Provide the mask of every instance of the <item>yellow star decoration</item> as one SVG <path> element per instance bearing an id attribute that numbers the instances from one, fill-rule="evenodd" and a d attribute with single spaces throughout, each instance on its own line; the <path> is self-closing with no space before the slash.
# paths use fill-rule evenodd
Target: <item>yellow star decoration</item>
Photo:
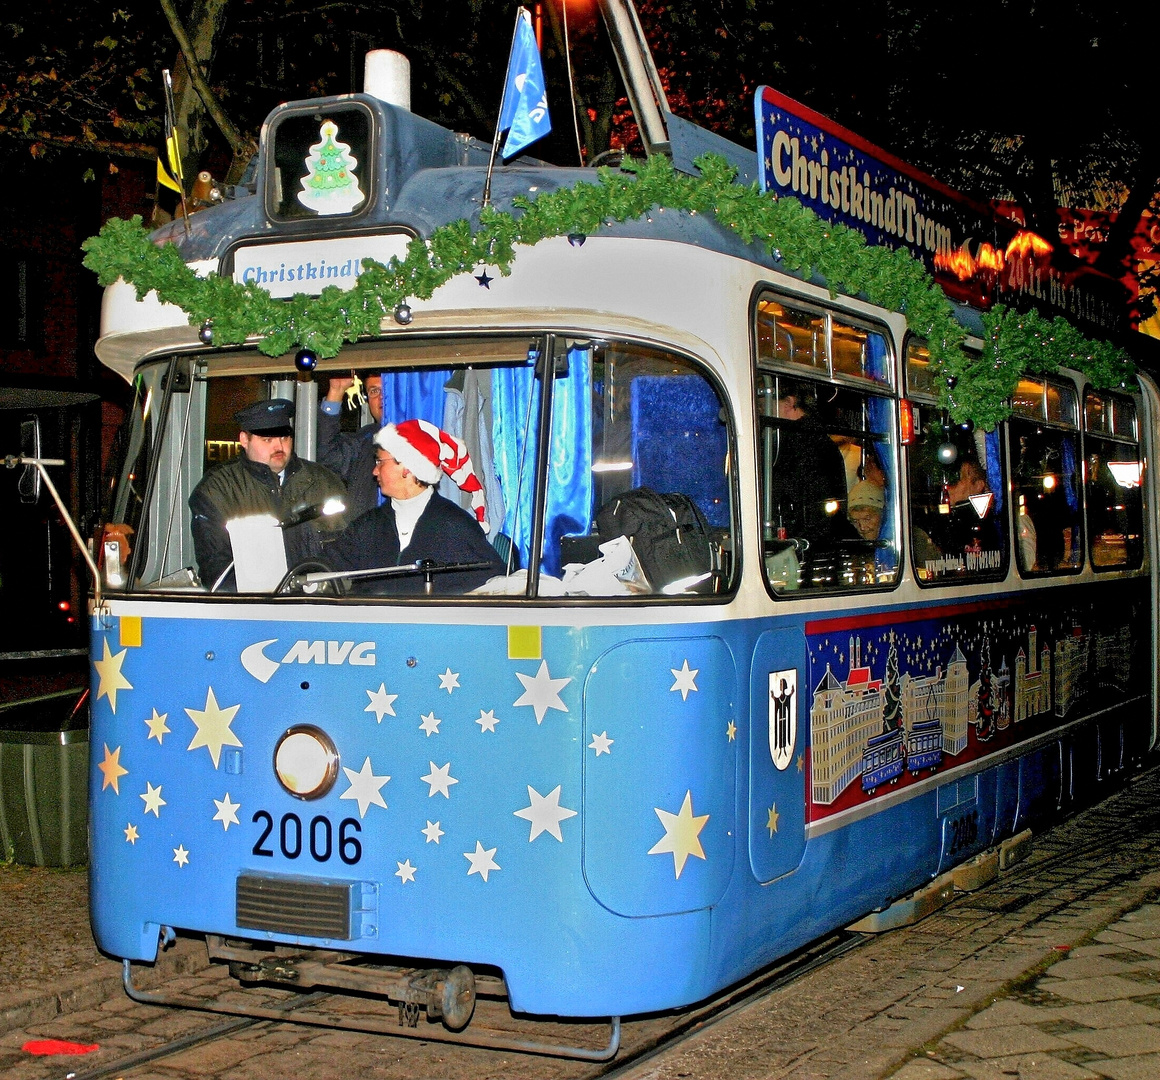
<path id="1" fill-rule="evenodd" d="M 735 725 L 731 720 L 728 725 L 726 730 L 728 741 L 734 741 L 736 736 L 737 729 Z"/>
<path id="2" fill-rule="evenodd" d="M 201 747 L 208 748 L 215 769 L 218 768 L 221 750 L 224 745 L 242 747 L 242 742 L 229 726 L 241 705 L 237 705 L 223 709 L 218 705 L 213 690 L 208 688 L 206 706 L 202 710 L 184 709 L 198 729 L 187 749 L 191 751 Z"/>
<path id="3" fill-rule="evenodd" d="M 797 771 L 800 773 L 804 773 L 804 755 L 799 755 L 796 763 Z"/>
<path id="4" fill-rule="evenodd" d="M 131 823 L 123 830 L 127 842 L 134 845 L 139 838 L 139 834 L 136 826 Z"/>
<path id="5" fill-rule="evenodd" d="M 123 649 L 115 655 L 111 653 L 107 638 L 103 640 L 103 659 L 92 662 L 100 679 L 96 698 L 98 702 L 102 696 L 108 696 L 111 709 L 115 715 L 117 691 L 123 689 L 134 689 L 122 672 L 121 667 L 128 650 Z"/>
<path id="6" fill-rule="evenodd" d="M 171 731 L 166 724 L 168 713 L 161 714 L 154 708 L 152 711 L 152 716 L 144 721 L 149 729 L 149 734 L 147 740 L 156 738 L 159 744 L 163 744 L 163 736 Z"/>
<path id="7" fill-rule="evenodd" d="M 112 785 L 115 794 L 119 795 L 119 777 L 128 774 L 128 770 L 120 764 L 119 757 L 121 750 L 120 745 L 114 751 L 110 751 L 106 743 L 104 749 L 104 760 L 96 766 L 103 773 L 102 791 Z"/>
<path id="8" fill-rule="evenodd" d="M 698 835 L 711 815 L 694 816 L 692 810 L 691 791 L 687 791 L 679 813 L 673 814 L 653 807 L 665 830 L 665 835 L 649 850 L 648 854 L 672 853 L 674 860 L 675 877 L 679 879 L 689 855 L 706 860 Z"/>
<path id="9" fill-rule="evenodd" d="M 776 803 L 768 811 L 768 816 L 766 828 L 769 830 L 771 838 L 778 830 L 778 823 L 780 816 L 776 809 Z"/>

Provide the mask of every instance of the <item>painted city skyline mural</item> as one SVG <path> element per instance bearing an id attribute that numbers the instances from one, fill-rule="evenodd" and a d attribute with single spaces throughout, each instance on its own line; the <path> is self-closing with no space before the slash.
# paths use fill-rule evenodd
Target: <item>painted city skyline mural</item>
<path id="1" fill-rule="evenodd" d="M 1105 604 L 1098 611 L 1090 604 L 1030 615 L 1024 607 L 979 604 L 930 610 L 928 617 L 901 624 L 862 618 L 806 625 L 809 646 L 810 820 L 815 822 L 1001 750 L 1084 715 L 1087 703 L 1098 693 L 1101 708 L 1131 697 L 1144 673 L 1133 654 L 1130 625 L 1139 603 Z"/>

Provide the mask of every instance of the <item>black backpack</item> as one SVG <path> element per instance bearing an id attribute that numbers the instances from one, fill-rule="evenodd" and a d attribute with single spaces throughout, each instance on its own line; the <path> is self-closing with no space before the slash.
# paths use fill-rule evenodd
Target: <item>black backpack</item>
<path id="1" fill-rule="evenodd" d="M 613 499 L 598 512 L 596 522 L 601 539 L 606 540 L 622 535 L 628 538 L 650 586 L 656 591 L 675 581 L 710 573 L 714 569 L 713 547 L 706 518 L 691 498 L 681 493 L 660 494 L 645 486 L 624 493 Z M 708 578 L 696 591 L 711 591 L 714 582 Z"/>

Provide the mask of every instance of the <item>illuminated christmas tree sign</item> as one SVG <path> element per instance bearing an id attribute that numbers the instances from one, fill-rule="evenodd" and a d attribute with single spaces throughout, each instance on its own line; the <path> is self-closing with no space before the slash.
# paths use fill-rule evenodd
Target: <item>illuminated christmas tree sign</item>
<path id="1" fill-rule="evenodd" d="M 328 119 L 320 127 L 320 141 L 311 146 L 305 164 L 308 174 L 300 180 L 303 190 L 296 196 L 303 205 L 321 215 L 348 213 L 363 202 L 364 196 L 355 173 L 358 163 L 351 154 L 349 145 L 337 140 L 338 126 Z"/>

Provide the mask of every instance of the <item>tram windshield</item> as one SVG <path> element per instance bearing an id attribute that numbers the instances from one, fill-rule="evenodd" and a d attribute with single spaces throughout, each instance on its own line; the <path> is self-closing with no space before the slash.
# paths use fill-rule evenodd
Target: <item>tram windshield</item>
<path id="1" fill-rule="evenodd" d="M 254 352 L 172 357 L 141 370 L 138 399 L 123 440 L 129 452 L 114 496 L 111 529 L 131 525 L 124 588 L 155 591 L 342 596 L 592 597 L 630 601 L 722 596 L 733 587 L 735 520 L 731 417 L 723 395 L 704 367 L 670 351 L 634 342 L 547 334 L 499 337 L 482 335 L 398 339 L 353 347 L 309 373 L 298 373 L 290 356 L 275 361 Z"/>

